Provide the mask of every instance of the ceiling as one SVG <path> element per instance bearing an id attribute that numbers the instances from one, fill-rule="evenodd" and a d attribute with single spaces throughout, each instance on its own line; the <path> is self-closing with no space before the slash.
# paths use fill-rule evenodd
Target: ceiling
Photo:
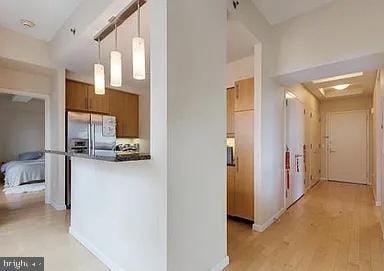
<path id="1" fill-rule="evenodd" d="M 50 41 L 56 32 L 75 9 L 82 0 L 4 0 L 0 0 L 0 25 L 11 30 L 45 41 Z M 27 30 L 20 22 L 21 19 L 26 19 L 34 22 L 36 26 Z"/>
<path id="2" fill-rule="evenodd" d="M 227 44 L 227 62 L 231 62 L 254 54 L 254 45 L 259 42 L 257 38 L 249 31 L 247 29 L 241 22 L 234 20 L 228 20 Z"/>
<path id="3" fill-rule="evenodd" d="M 336 0 L 252 0 L 256 6 L 268 21 L 272 25 L 283 22 L 290 19 L 295 17 L 306 13 L 315 9 Z"/>
<path id="4" fill-rule="evenodd" d="M 372 95 L 375 85 L 377 71 L 367 71 L 358 76 L 343 79 L 331 78 L 320 79 L 327 82 L 320 82 L 312 81 L 303 83 L 303 86 L 316 96 L 320 100 L 327 100 L 337 98 L 357 96 L 365 96 Z M 344 90 L 337 90 L 332 87 L 344 84 L 349 84 L 350 86 Z"/>

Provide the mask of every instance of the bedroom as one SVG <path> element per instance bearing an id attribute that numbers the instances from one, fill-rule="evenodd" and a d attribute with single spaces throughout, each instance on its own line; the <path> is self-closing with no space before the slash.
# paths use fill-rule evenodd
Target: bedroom
<path id="1" fill-rule="evenodd" d="M 11 94 L 0 94 L 0 128 L 1 126 L 0 139 L 1 189 L 1 197 L 5 202 L 10 201 L 14 201 L 16 196 L 21 201 L 27 192 L 29 197 L 32 196 L 44 201 L 45 179 L 45 161 L 43 152 L 45 143 L 45 101 L 30 97 Z"/>

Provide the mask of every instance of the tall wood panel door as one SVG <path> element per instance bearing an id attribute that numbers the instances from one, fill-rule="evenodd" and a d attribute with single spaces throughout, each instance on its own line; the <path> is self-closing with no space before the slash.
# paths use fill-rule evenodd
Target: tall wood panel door
<path id="1" fill-rule="evenodd" d="M 234 118 L 235 100 L 235 88 L 231 88 L 227 89 L 227 134 L 231 135 L 234 134 Z"/>
<path id="2" fill-rule="evenodd" d="M 252 78 L 248 79 L 242 80 L 235 82 L 235 111 L 238 112 L 238 111 L 253 110 L 254 108 L 254 80 L 255 79 Z"/>
<path id="3" fill-rule="evenodd" d="M 67 110 L 80 111 L 87 111 L 88 109 L 88 88 L 86 84 L 81 83 L 69 80 L 66 80 L 66 108 Z"/>
<path id="4" fill-rule="evenodd" d="M 254 220 L 254 150 L 254 135 L 253 131 L 254 127 L 254 111 L 252 110 L 247 111 L 235 112 L 235 131 L 236 153 L 236 166 L 235 189 L 235 214 L 236 216 L 250 220 Z"/>
<path id="5" fill-rule="evenodd" d="M 101 95 L 95 94 L 93 85 L 88 85 L 88 104 L 89 102 L 88 110 L 92 112 L 100 113 L 105 114 L 109 114 L 109 90 L 106 90 L 104 95 Z"/>

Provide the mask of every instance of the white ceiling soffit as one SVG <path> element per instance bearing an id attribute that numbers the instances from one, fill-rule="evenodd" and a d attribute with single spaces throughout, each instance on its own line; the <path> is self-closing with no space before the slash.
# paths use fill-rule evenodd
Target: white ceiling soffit
<path id="1" fill-rule="evenodd" d="M 345 78 L 339 79 L 336 77 L 330 78 L 327 80 L 319 80 L 311 81 L 303 83 L 303 86 L 316 96 L 320 100 L 325 100 L 333 98 L 343 97 L 358 96 L 363 96 L 372 95 L 374 89 L 377 71 L 368 71 L 361 74 L 355 73 L 350 75 L 352 77 Z M 344 85 L 345 84 L 349 85 L 346 89 L 342 90 L 337 90 L 333 87 L 340 85 Z"/>
<path id="2" fill-rule="evenodd" d="M 4 27 L 23 34 L 28 35 L 40 40 L 49 41 L 51 40 L 59 28 L 63 25 L 64 21 L 68 18 L 82 0 L 32 0 L 0 0 L 0 24 Z M 32 28 L 25 28 L 19 20 L 24 19 L 34 22 L 35 26 Z"/>
<path id="3" fill-rule="evenodd" d="M 12 102 L 17 102 L 26 103 L 30 102 L 33 98 L 28 96 L 14 95 L 12 98 Z"/>
<path id="4" fill-rule="evenodd" d="M 295 17 L 309 12 L 315 9 L 336 0 L 252 0 L 252 1 L 268 21 L 272 25 L 280 23 Z"/>
<path id="5" fill-rule="evenodd" d="M 227 48 L 227 62 L 231 62 L 254 54 L 254 45 L 258 43 L 258 39 L 240 22 L 236 20 L 231 20 L 231 18 L 228 22 Z"/>

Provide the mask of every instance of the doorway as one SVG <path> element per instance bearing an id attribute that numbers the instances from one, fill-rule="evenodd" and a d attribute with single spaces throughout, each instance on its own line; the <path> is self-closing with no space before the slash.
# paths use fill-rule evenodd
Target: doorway
<path id="1" fill-rule="evenodd" d="M 334 112 L 328 114 L 328 134 L 329 136 L 327 146 L 328 179 L 332 181 L 346 182 L 351 183 L 364 184 L 368 184 L 368 151 L 369 147 L 368 142 L 368 119 L 369 115 L 367 110 L 355 110 L 357 111 Z"/>

